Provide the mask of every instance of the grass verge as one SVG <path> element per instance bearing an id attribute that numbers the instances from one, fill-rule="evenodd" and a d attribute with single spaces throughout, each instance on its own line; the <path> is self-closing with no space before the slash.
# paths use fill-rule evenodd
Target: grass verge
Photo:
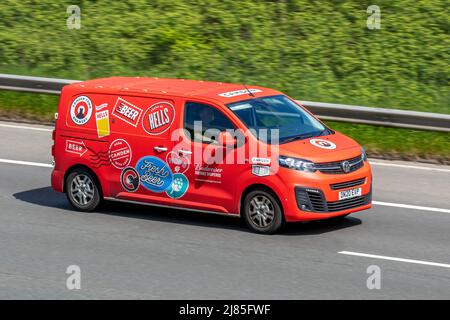
<path id="1" fill-rule="evenodd" d="M 369 157 L 375 157 L 388 159 L 422 161 L 445 164 L 450 164 L 450 134 L 445 132 L 437 132 L 417 130 L 382 127 L 378 126 L 355 124 L 332 122 L 326 122 L 330 127 L 351 137 L 367 149 Z"/>
<path id="2" fill-rule="evenodd" d="M 335 122 L 326 122 L 330 127 L 343 133 L 351 137 L 366 148 L 369 156 L 378 158 L 391 159 L 421 161 L 445 164 L 450 164 L 450 133 L 391 128 L 376 126 Z M 0 118 L 4 120 L 11 120 L 25 122 L 48 123 L 52 123 L 57 109 L 58 97 L 46 95 L 8 92 L 0 92 Z"/>

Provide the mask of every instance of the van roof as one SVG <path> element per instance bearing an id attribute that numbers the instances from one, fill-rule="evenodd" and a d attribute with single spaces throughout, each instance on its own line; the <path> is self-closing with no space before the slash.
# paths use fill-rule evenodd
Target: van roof
<path id="1" fill-rule="evenodd" d="M 181 79 L 159 78 L 130 77 L 110 77 L 80 82 L 69 85 L 70 87 L 85 90 L 94 90 L 95 92 L 120 93 L 128 92 L 129 93 L 155 93 L 159 95 L 169 95 L 187 97 L 194 97 L 218 100 L 223 103 L 229 103 L 247 99 L 249 95 L 243 84 L 233 84 L 229 83 L 204 81 Z M 280 94 L 280 92 L 272 89 L 256 86 L 252 86 L 248 85 L 247 88 L 252 91 L 255 97 L 259 97 L 271 95 Z"/>

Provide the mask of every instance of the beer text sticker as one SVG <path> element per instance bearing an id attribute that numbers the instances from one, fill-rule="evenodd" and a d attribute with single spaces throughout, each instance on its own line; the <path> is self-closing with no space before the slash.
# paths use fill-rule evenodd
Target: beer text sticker
<path id="1" fill-rule="evenodd" d="M 127 101 L 119 97 L 113 109 L 112 114 L 112 115 L 129 124 L 133 126 L 133 127 L 137 127 L 139 121 L 143 111 L 141 109 Z"/>

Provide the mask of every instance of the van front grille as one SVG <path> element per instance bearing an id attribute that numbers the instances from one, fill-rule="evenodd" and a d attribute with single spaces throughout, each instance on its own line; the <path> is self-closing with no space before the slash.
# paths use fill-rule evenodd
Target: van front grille
<path id="1" fill-rule="evenodd" d="M 361 155 L 358 156 L 350 159 L 332 162 L 322 163 L 316 163 L 314 166 L 316 169 L 325 174 L 343 174 L 353 172 L 363 167 L 364 163 Z M 345 173 L 342 167 L 342 164 L 344 161 L 348 161 L 350 166 L 349 171 Z"/>
<path id="2" fill-rule="evenodd" d="M 300 187 L 296 187 L 295 192 L 297 203 L 297 205 L 300 210 L 307 211 L 323 213 L 341 211 L 354 208 L 368 204 L 371 202 L 371 192 L 363 196 L 342 200 L 330 202 L 326 201 L 322 191 L 317 189 L 304 188 Z"/>
<path id="3" fill-rule="evenodd" d="M 361 185 L 365 183 L 365 177 L 363 178 L 350 181 L 332 184 L 330 184 L 330 188 L 333 190 L 337 190 L 349 188 L 356 186 Z"/>
<path id="4" fill-rule="evenodd" d="M 367 197 L 365 196 L 359 196 L 361 197 L 357 197 L 349 199 L 332 202 L 327 202 L 328 210 L 330 212 L 335 212 L 345 210 L 362 206 L 368 203 L 367 201 Z"/>

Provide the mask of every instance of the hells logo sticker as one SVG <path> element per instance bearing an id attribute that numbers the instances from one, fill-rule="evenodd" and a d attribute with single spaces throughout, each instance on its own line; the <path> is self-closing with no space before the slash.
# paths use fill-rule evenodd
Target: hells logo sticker
<path id="1" fill-rule="evenodd" d="M 135 127 L 137 127 L 138 124 L 143 112 L 143 110 L 123 99 L 119 97 L 113 109 L 112 114 L 112 115 L 129 124 Z"/>
<path id="2" fill-rule="evenodd" d="M 96 112 L 96 117 L 97 133 L 99 138 L 109 136 L 110 132 L 109 121 L 109 111 L 107 110 L 102 110 L 104 111 L 100 111 Z"/>
<path id="3" fill-rule="evenodd" d="M 158 102 L 147 109 L 143 117 L 143 122 L 142 124 L 145 131 L 149 134 L 153 135 L 157 135 L 163 133 L 169 129 L 174 120 L 175 116 L 175 110 L 172 104 L 165 102 Z"/>

